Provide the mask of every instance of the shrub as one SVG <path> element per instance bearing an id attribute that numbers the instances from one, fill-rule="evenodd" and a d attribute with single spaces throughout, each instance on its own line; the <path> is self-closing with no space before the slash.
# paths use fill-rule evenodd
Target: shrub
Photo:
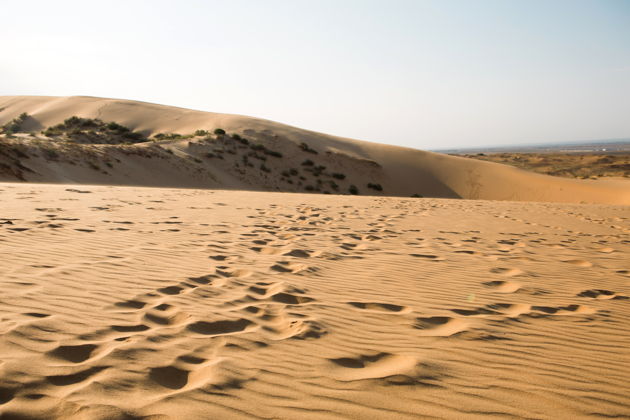
<path id="1" fill-rule="evenodd" d="M 266 166 L 264 163 L 261 163 L 260 167 L 260 171 L 261 170 L 264 172 L 270 173 L 271 171 L 271 169 L 267 167 Z"/>
<path id="2" fill-rule="evenodd" d="M 313 166 L 314 164 L 313 160 L 307 159 L 303 161 L 301 165 L 304 166 Z"/>
<path id="3" fill-rule="evenodd" d="M 423 196 L 421 194 L 415 193 L 414 194 L 410 196 L 413 198 L 422 198 Z"/>
<path id="4" fill-rule="evenodd" d="M 46 160 L 55 160 L 59 158 L 59 155 L 56 150 L 52 149 L 43 149 L 42 152 Z"/>
<path id="5" fill-rule="evenodd" d="M 220 128 L 216 128 L 214 131 L 214 134 L 217 135 L 225 135 L 226 133 L 226 131 Z"/>
<path id="6" fill-rule="evenodd" d="M 358 188 L 354 185 L 350 185 L 348 190 L 350 194 L 354 195 L 358 195 L 359 193 L 359 192 Z"/>
<path id="7" fill-rule="evenodd" d="M 342 173 L 332 173 L 332 177 L 339 180 L 342 180 L 346 178 L 346 175 Z"/>
<path id="8" fill-rule="evenodd" d="M 290 168 L 289 171 L 290 174 L 293 175 L 298 175 L 299 173 L 299 171 L 298 170 L 294 168 Z"/>
<path id="9" fill-rule="evenodd" d="M 191 135 L 183 135 L 176 133 L 159 133 L 154 136 L 154 139 L 161 140 L 174 140 L 190 138 L 193 136 Z"/>
<path id="10" fill-rule="evenodd" d="M 116 131 L 120 133 L 126 133 L 130 131 L 127 127 L 121 125 L 115 122 L 108 122 L 106 126 L 107 129 L 112 131 Z"/>
<path id="11" fill-rule="evenodd" d="M 206 136 L 210 133 L 206 130 L 203 130 L 199 129 L 201 130 L 197 130 L 194 132 L 194 136 Z"/>
<path id="12" fill-rule="evenodd" d="M 305 188 L 306 191 L 313 191 L 316 189 L 311 185 L 306 185 Z"/>
<path id="13" fill-rule="evenodd" d="M 281 158 L 283 157 L 283 154 L 279 152 L 271 150 L 266 149 L 265 152 L 266 154 L 274 157 Z"/>
<path id="14" fill-rule="evenodd" d="M 6 124 L 0 128 L 0 133 L 4 133 L 9 135 L 20 131 L 22 125 L 30 116 L 26 113 L 22 113 L 17 117 L 10 121 Z"/>
<path id="15" fill-rule="evenodd" d="M 369 188 L 378 191 L 383 191 L 383 189 L 381 185 L 376 183 L 368 183 L 367 186 Z"/>
<path id="16" fill-rule="evenodd" d="M 239 140 L 240 142 L 241 138 L 240 135 L 235 133 L 230 136 L 234 139 L 237 140 Z"/>
<path id="17" fill-rule="evenodd" d="M 122 137 L 130 140 L 141 141 L 145 140 L 145 136 L 138 132 L 132 132 L 128 131 L 130 132 L 125 132 L 122 136 Z"/>
<path id="18" fill-rule="evenodd" d="M 303 142 L 299 144 L 299 146 L 301 150 L 305 151 L 305 152 L 314 154 L 318 154 L 318 152 L 314 149 L 310 148 L 310 147 L 307 143 Z"/>

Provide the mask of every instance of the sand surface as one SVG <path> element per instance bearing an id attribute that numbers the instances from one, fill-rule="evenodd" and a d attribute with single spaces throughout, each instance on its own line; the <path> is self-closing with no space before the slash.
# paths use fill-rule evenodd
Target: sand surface
<path id="1" fill-rule="evenodd" d="M 0 136 L 0 181 L 17 181 L 115 185 L 133 185 L 271 191 L 348 193 L 353 184 L 361 195 L 410 196 L 521 201 L 621 204 L 630 205 L 630 180 L 580 180 L 542 175 L 501 164 L 333 136 L 252 117 L 205 112 L 135 101 L 87 97 L 1 96 L 0 101 L 0 126 L 25 113 L 30 115 L 23 128 L 25 132 L 11 138 Z M 157 134 L 174 133 L 189 135 L 198 130 L 226 129 L 228 133 L 248 138 L 250 142 L 281 153 L 283 157 L 254 156 L 258 153 L 228 137 L 221 140 L 198 137 L 181 140 L 151 141 L 130 146 L 106 145 L 79 145 L 44 137 L 40 132 L 73 116 L 101 119 L 106 122 L 116 122 L 152 138 Z M 332 177 L 334 172 L 344 173 L 343 180 Z M 313 167 L 323 167 L 323 174 L 312 172 Z M 302 143 L 317 153 L 309 153 L 301 148 Z M 295 175 L 283 176 L 284 171 L 296 170 Z M 305 160 L 313 160 L 311 168 L 303 165 Z M 382 189 L 370 189 L 369 184 L 378 184 Z"/>
<path id="2" fill-rule="evenodd" d="M 334 419 L 501 418 L 630 418 L 630 228 L 628 207 L 620 206 L 313 195 L 210 190 L 0 183 L 0 411 L 2 418 L 37 419 L 190 419 L 197 418 Z"/>

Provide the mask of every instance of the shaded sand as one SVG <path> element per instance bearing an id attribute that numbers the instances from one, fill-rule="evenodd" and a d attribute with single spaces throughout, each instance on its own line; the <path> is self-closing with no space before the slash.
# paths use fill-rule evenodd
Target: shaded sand
<path id="1" fill-rule="evenodd" d="M 0 411 L 2 418 L 37 419 L 137 419 L 248 418 L 309 419 L 526 418 L 627 418 L 630 414 L 630 257 L 630 229 L 628 207 L 427 199 L 410 199 L 124 187 L 23 184 L 0 184 Z"/>
<path id="2" fill-rule="evenodd" d="M 630 204 L 630 179 L 579 180 L 543 175 L 496 163 L 332 136 L 251 117 L 197 111 L 135 101 L 87 97 L 1 96 L 0 101 L 0 125 L 4 125 L 22 113 L 30 114 L 15 137 L 0 135 L 0 181 L 17 181 L 115 185 L 130 185 L 347 194 L 353 191 L 361 195 L 412 196 L 523 201 Z M 105 122 L 116 122 L 154 140 L 156 135 L 178 133 L 189 137 L 132 144 L 90 144 L 87 135 L 80 134 L 81 144 L 63 137 L 45 137 L 42 131 L 73 116 L 99 119 Z M 217 128 L 227 130 L 229 136 L 193 135 L 199 129 L 212 131 Z M 90 128 L 78 132 L 90 133 Z M 245 145 L 241 137 L 249 140 Z"/>

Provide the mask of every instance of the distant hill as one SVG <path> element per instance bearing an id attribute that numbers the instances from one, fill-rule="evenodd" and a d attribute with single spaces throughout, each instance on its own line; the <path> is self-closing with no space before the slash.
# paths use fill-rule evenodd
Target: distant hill
<path id="1" fill-rule="evenodd" d="M 533 201 L 582 202 L 630 204 L 630 184 L 623 181 L 566 179 L 537 174 L 501 164 L 332 136 L 253 117 L 205 112 L 135 101 L 86 97 L 50 97 L 0 96 L 0 124 L 3 128 L 0 138 L 0 181 L 186 187 L 320 193 Z"/>

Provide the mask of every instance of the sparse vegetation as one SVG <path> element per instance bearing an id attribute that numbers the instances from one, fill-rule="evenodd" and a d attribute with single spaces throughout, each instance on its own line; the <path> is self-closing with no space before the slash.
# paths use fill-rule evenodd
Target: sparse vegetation
<path id="1" fill-rule="evenodd" d="M 336 179 L 340 180 L 344 180 L 346 177 L 346 175 L 342 173 L 332 173 L 331 176 Z"/>
<path id="2" fill-rule="evenodd" d="M 22 125 L 30 116 L 26 113 L 22 113 L 17 117 L 13 119 L 4 125 L 0 127 L 0 133 L 11 135 L 18 132 L 22 129 Z"/>
<path id="3" fill-rule="evenodd" d="M 310 147 L 307 143 L 303 142 L 299 144 L 299 146 L 301 150 L 305 151 L 305 152 L 314 154 L 318 154 L 318 152 L 314 149 L 310 148 Z"/>
<path id="4" fill-rule="evenodd" d="M 194 136 L 206 136 L 210 133 L 206 130 L 203 130 L 199 129 L 194 132 Z"/>
<path id="5" fill-rule="evenodd" d="M 313 160 L 307 159 L 305 160 L 300 164 L 303 166 L 313 166 L 314 164 Z"/>
<path id="6" fill-rule="evenodd" d="M 506 153 L 482 153 L 461 155 L 465 157 L 505 164 L 535 172 L 549 175 L 574 178 L 621 177 L 630 178 L 630 153 L 603 154 L 599 153 Z"/>
<path id="7" fill-rule="evenodd" d="M 158 140 L 175 140 L 188 139 L 194 137 L 194 135 L 184 135 L 176 133 L 157 133 L 153 138 L 153 139 Z"/>
<path id="8" fill-rule="evenodd" d="M 147 139 L 141 132 L 135 132 L 126 127 L 114 122 L 104 122 L 99 119 L 82 118 L 76 116 L 72 116 L 60 124 L 45 129 L 42 133 L 49 137 L 58 137 L 63 136 L 65 139 L 79 143 L 106 144 L 136 143 L 147 141 Z"/>
<path id="9" fill-rule="evenodd" d="M 283 154 L 279 152 L 273 150 L 265 149 L 265 153 L 268 155 L 279 158 L 282 158 L 283 156 Z"/>
<path id="10" fill-rule="evenodd" d="M 359 193 L 359 192 L 358 188 L 354 185 L 350 185 L 348 190 L 350 194 L 354 195 L 358 195 Z"/>

